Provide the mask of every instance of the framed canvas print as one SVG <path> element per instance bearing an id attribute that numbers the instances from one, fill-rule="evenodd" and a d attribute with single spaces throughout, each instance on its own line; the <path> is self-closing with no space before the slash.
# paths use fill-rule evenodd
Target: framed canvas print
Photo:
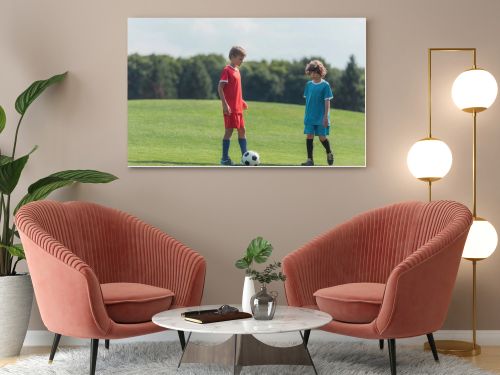
<path id="1" fill-rule="evenodd" d="M 366 115 L 365 111 L 366 61 L 366 18 L 128 18 L 128 166 L 133 167 L 299 167 L 364 167 L 366 163 Z"/>

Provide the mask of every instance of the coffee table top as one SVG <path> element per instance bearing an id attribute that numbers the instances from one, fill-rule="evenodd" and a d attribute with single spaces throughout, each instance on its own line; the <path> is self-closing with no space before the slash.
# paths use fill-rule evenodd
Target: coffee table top
<path id="1" fill-rule="evenodd" d="M 303 308 L 284 306 L 277 306 L 276 312 L 273 320 L 256 320 L 252 318 L 204 324 L 199 324 L 187 321 L 180 314 L 184 312 L 211 309 L 216 309 L 220 307 L 219 305 L 201 306 L 169 310 L 156 314 L 151 320 L 156 324 L 165 328 L 189 332 L 206 333 L 233 334 L 263 334 L 288 332 L 318 328 L 327 324 L 333 319 L 330 315 L 321 311 Z"/>

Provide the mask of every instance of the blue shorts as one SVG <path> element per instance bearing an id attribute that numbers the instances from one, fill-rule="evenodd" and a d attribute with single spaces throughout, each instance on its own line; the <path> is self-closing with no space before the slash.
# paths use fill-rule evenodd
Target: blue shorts
<path id="1" fill-rule="evenodd" d="M 329 135 L 329 132 L 330 126 L 326 127 L 326 128 L 322 125 L 304 125 L 304 134 L 308 135 L 313 134 L 317 136 L 325 136 Z"/>

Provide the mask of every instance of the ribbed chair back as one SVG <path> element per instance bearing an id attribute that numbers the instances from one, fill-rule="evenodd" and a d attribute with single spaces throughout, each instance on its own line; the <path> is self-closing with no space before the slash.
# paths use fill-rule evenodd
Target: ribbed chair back
<path id="1" fill-rule="evenodd" d="M 447 225 L 451 224 L 458 213 L 450 209 L 452 203 L 448 201 L 436 201 L 431 203 L 415 202 L 405 202 L 377 209 L 358 215 L 351 220 L 353 230 L 350 234 L 353 258 L 346 261 L 343 282 L 368 282 L 385 283 L 393 269 L 416 250 L 443 231 Z"/>

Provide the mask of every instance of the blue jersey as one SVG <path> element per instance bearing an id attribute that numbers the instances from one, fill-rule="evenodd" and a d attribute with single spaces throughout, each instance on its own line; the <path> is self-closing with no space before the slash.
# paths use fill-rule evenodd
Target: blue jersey
<path id="1" fill-rule="evenodd" d="M 306 82 L 304 93 L 304 97 L 306 100 L 306 104 L 304 120 L 304 125 L 314 126 L 317 125 L 323 125 L 323 120 L 325 112 L 325 100 L 330 100 L 334 97 L 330 86 L 328 82 L 322 79 L 318 84 L 313 81 Z M 330 122 L 328 113 L 328 124 Z"/>

